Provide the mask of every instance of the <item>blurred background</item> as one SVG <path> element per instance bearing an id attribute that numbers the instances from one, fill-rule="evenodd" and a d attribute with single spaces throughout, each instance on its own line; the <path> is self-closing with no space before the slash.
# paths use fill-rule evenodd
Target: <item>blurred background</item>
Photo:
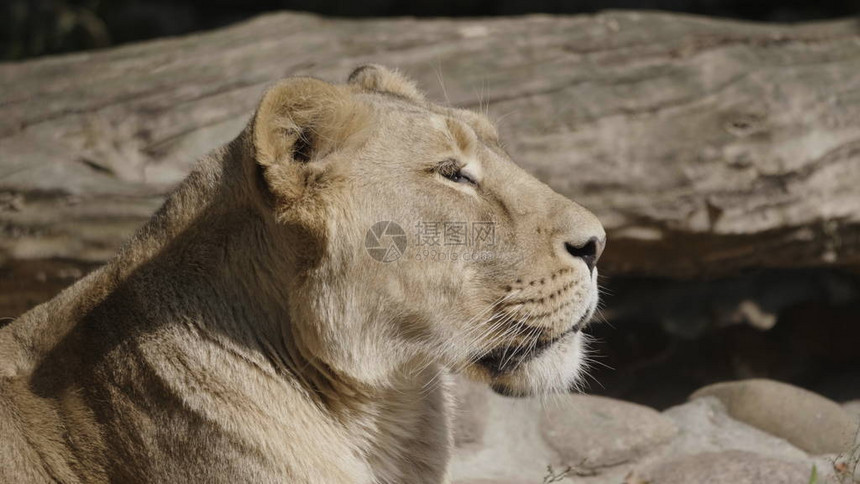
<path id="1" fill-rule="evenodd" d="M 189 0 L 165 1 L 117 0 L 5 0 L 0 7 L 0 53 L 5 60 L 23 59 L 41 55 L 99 48 L 159 37 L 177 35 L 224 26 L 265 12 L 281 10 L 299 10 L 333 16 L 362 17 L 387 16 L 458 17 L 517 15 L 533 13 L 564 14 L 591 13 L 608 9 L 658 10 L 768 22 L 794 22 L 850 16 L 860 13 L 860 0 L 615 0 L 371 0 L 363 2 L 351 2 L 339 0 L 218 0 L 211 1 Z"/>

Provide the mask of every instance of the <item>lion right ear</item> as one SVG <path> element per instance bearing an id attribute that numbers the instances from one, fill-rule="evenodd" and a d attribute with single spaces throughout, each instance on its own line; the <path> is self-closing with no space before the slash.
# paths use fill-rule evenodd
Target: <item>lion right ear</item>
<path id="1" fill-rule="evenodd" d="M 418 103 L 424 103 L 425 99 L 424 95 L 417 87 L 413 81 L 402 74 L 399 71 L 375 64 L 368 64 L 356 68 L 347 79 L 349 84 L 363 90 L 388 93 L 408 99 Z"/>

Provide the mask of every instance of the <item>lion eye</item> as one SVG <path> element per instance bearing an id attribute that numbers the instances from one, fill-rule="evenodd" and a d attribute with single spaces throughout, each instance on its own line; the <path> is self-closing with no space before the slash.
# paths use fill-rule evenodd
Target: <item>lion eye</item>
<path id="1" fill-rule="evenodd" d="M 468 183 L 473 184 L 476 182 L 464 174 L 459 170 L 449 175 L 445 175 L 446 178 L 457 183 Z"/>
<path id="2" fill-rule="evenodd" d="M 443 177 L 456 183 L 462 183 L 466 184 L 477 185 L 477 182 L 471 177 L 468 174 L 464 173 L 455 160 L 448 160 L 441 164 L 438 171 Z"/>

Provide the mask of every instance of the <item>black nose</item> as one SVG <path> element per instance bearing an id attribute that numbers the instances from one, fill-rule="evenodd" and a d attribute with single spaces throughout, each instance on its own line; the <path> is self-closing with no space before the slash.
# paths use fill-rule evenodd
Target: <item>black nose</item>
<path id="1" fill-rule="evenodd" d="M 591 237 L 585 244 L 577 245 L 570 242 L 565 242 L 565 247 L 568 253 L 575 257 L 583 260 L 586 264 L 590 272 L 593 270 L 605 246 L 605 238 L 598 239 L 597 237 Z"/>

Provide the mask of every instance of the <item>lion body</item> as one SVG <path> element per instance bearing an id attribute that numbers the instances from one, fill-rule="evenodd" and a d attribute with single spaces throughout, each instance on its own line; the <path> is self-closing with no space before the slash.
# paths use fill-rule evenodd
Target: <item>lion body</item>
<path id="1" fill-rule="evenodd" d="M 140 232 L 113 262 L 75 284 L 55 299 L 32 310 L 0 332 L 0 442 L 0 482 L 141 482 L 323 482 L 439 482 L 447 455 L 447 404 L 443 385 L 421 398 L 408 397 L 427 384 L 434 373 L 376 394 L 355 395 L 333 403 L 327 412 L 293 378 L 283 379 L 291 371 L 259 356 L 250 344 L 208 330 L 213 328 L 259 322 L 275 315 L 254 312 L 255 301 L 226 284 L 217 284 L 219 278 L 228 278 L 206 246 L 218 227 L 209 226 L 202 241 L 190 237 L 181 244 L 159 230 L 180 230 L 160 218 L 173 216 L 170 206 Z M 235 218 L 218 222 L 224 232 L 254 231 L 254 221 Z M 178 197 L 205 204 L 194 183 L 188 183 Z M 179 258 L 199 272 L 183 271 L 180 281 L 174 264 Z M 245 314 L 238 315 L 230 308 L 238 302 Z"/>
<path id="2" fill-rule="evenodd" d="M 546 283 L 538 273 L 529 285 L 513 275 L 523 256 L 502 260 L 496 268 L 432 267 L 422 272 L 415 261 L 387 269 L 354 250 L 373 221 L 463 214 L 427 194 L 477 198 L 429 171 L 393 175 L 402 181 L 424 176 L 411 198 L 432 200 L 423 213 L 397 213 L 405 204 L 382 197 L 370 180 L 393 173 L 390 167 L 371 173 L 387 153 L 399 148 L 398 161 L 442 139 L 468 146 L 477 153 L 489 130 L 484 123 L 430 120 L 427 125 L 455 134 L 431 139 L 395 131 L 409 125 L 387 116 L 442 117 L 425 106 L 416 89 L 392 72 L 360 72 L 352 87 L 344 88 L 312 80 L 292 80 L 268 94 L 251 123 L 235 141 L 201 160 L 194 172 L 108 264 L 0 330 L 0 482 L 184 482 L 435 483 L 447 481 L 447 464 L 452 444 L 446 367 L 459 366 L 467 375 L 510 390 L 534 385 L 559 390 L 570 384 L 579 368 L 579 341 L 569 322 L 589 317 L 597 298 L 593 274 L 578 260 L 559 262 L 557 252 L 547 256 Z M 525 346 L 547 346 L 515 370 L 474 362 L 500 340 L 491 336 L 508 315 L 481 331 L 462 325 L 490 307 L 478 301 L 502 300 L 491 289 L 511 296 L 549 288 L 558 275 L 557 296 L 570 301 L 550 308 L 531 342 Z M 532 192 L 576 216 L 573 227 L 567 217 L 554 233 L 584 227 L 601 234 L 592 217 L 515 168 L 499 165 Z M 503 213 L 529 218 L 529 213 L 510 202 Z M 511 283 L 503 286 L 479 279 L 477 270 Z M 306 125 L 315 138 L 302 145 L 300 128 Z M 499 225 L 499 235 L 513 241 L 513 231 Z M 474 284 L 473 297 L 464 298 L 464 283 Z M 537 304 L 539 292 L 517 304 Z M 369 126 L 382 126 L 382 134 L 368 134 Z M 375 92 L 382 88 L 395 94 L 390 98 Z M 362 166 L 347 160 L 373 159 Z M 496 149 L 482 156 L 502 156 Z"/>

